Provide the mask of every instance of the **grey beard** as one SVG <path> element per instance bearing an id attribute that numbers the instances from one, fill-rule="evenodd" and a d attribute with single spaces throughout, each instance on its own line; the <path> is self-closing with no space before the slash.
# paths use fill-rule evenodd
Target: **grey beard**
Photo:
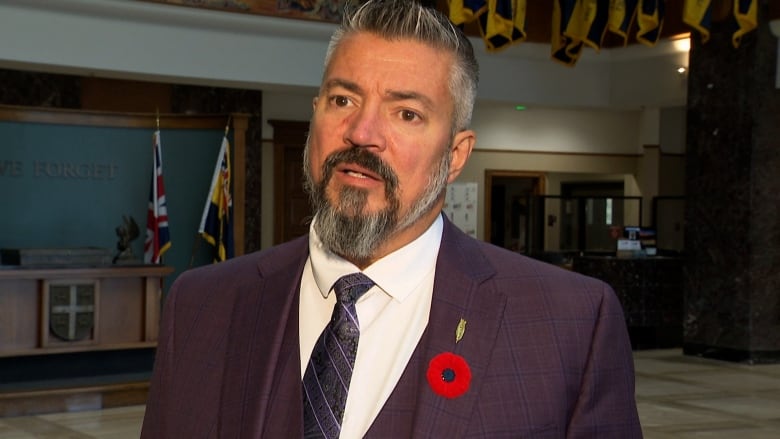
<path id="1" fill-rule="evenodd" d="M 326 201 L 317 211 L 317 215 L 314 227 L 319 238 L 326 248 L 350 261 L 361 262 L 368 262 L 382 243 L 386 241 L 396 228 L 398 209 L 398 202 L 396 198 L 391 199 L 388 207 L 376 213 L 361 214 L 363 208 L 366 204 L 368 194 L 365 190 L 353 188 L 344 188 L 339 194 L 339 208 Z"/>
<path id="2" fill-rule="evenodd" d="M 400 203 L 397 194 L 398 180 L 393 170 L 377 156 L 360 148 L 354 148 L 338 152 L 329 156 L 323 165 L 323 179 L 318 183 L 314 183 L 311 175 L 307 141 L 307 145 L 304 151 L 304 162 L 305 188 L 309 194 L 313 209 L 316 213 L 315 231 L 325 248 L 356 264 L 369 263 L 380 247 L 393 234 L 410 226 L 430 210 L 446 189 L 451 151 L 443 155 L 436 173 L 431 175 L 425 192 L 418 198 L 404 217 L 399 219 Z M 381 176 L 385 182 L 385 194 L 388 205 L 385 209 L 375 213 L 362 213 L 367 203 L 368 193 L 362 189 L 347 187 L 338 192 L 338 203 L 331 203 L 326 196 L 326 190 L 335 166 L 343 162 L 350 162 L 359 164 Z"/>

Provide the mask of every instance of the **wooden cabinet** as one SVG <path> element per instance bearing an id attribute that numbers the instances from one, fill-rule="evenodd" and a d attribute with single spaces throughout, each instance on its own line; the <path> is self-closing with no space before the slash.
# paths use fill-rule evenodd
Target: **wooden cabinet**
<path id="1" fill-rule="evenodd" d="M 156 346 L 158 334 L 161 303 L 161 280 L 173 271 L 172 267 L 156 266 L 117 266 L 98 268 L 54 268 L 38 269 L 18 268 L 0 269 L 0 357 L 98 350 L 144 348 Z"/>

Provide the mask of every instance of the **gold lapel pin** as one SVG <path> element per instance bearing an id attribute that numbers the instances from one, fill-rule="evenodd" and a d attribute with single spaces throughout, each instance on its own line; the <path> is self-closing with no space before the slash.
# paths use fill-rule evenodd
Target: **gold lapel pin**
<path id="1" fill-rule="evenodd" d="M 467 323 L 465 319 L 461 318 L 457 326 L 456 331 L 456 343 L 458 343 L 462 338 L 465 332 L 466 328 L 466 323 Z"/>

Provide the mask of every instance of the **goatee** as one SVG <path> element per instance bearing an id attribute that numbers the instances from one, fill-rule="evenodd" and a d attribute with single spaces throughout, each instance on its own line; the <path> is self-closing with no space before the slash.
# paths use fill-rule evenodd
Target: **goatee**
<path id="1" fill-rule="evenodd" d="M 310 167 L 308 138 L 304 153 L 304 188 L 308 192 L 316 218 L 314 229 L 325 248 L 358 265 L 366 265 L 371 262 L 380 246 L 389 239 L 391 235 L 412 225 L 431 210 L 446 189 L 451 155 L 450 147 L 442 156 L 437 170 L 430 178 L 425 190 L 411 206 L 409 211 L 401 218 L 400 213 L 400 201 L 398 197 L 398 178 L 394 171 L 378 156 L 362 148 L 350 148 L 330 154 L 323 164 L 322 178 L 319 183 L 314 183 Z M 368 190 L 346 186 L 335 195 L 339 198 L 332 203 L 328 198 L 326 192 L 335 167 L 341 163 L 351 163 L 356 164 L 378 175 L 385 183 L 385 195 L 387 206 L 378 212 L 364 212 L 368 202 Z"/>
<path id="2" fill-rule="evenodd" d="M 377 156 L 361 148 L 351 148 L 331 154 L 323 165 L 323 179 L 318 183 L 314 184 L 308 166 L 308 146 L 305 151 L 305 188 L 309 194 L 312 206 L 316 214 L 315 230 L 320 240 L 327 249 L 353 262 L 362 263 L 370 261 L 377 249 L 396 229 L 400 204 L 396 194 L 398 179 L 393 170 Z M 356 164 L 380 176 L 385 183 L 385 195 L 388 205 L 380 211 L 372 213 L 364 213 L 368 200 L 368 190 L 346 186 L 336 194 L 338 200 L 332 204 L 328 199 L 326 192 L 335 167 L 341 163 L 351 163 Z"/>

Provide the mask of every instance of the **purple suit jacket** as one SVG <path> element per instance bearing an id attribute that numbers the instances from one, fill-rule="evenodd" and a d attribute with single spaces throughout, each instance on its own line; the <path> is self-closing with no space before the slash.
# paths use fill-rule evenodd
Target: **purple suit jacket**
<path id="1" fill-rule="evenodd" d="M 548 265 L 468 237 L 446 220 L 437 264 L 430 321 L 397 386 L 365 437 L 370 438 L 642 438 L 634 396 L 634 375 L 631 351 L 621 306 L 610 288 L 603 282 Z M 298 336 L 298 302 L 301 273 L 309 251 L 306 236 L 274 248 L 186 272 L 179 277 L 166 300 L 152 381 L 141 438 L 300 438 L 302 434 L 302 398 Z M 465 358 L 473 374 L 469 390 L 459 398 L 447 399 L 433 392 L 425 376 L 431 358 L 443 352 L 453 352 Z M 462 341 L 455 343 L 455 329 L 461 317 L 468 321 Z"/>

